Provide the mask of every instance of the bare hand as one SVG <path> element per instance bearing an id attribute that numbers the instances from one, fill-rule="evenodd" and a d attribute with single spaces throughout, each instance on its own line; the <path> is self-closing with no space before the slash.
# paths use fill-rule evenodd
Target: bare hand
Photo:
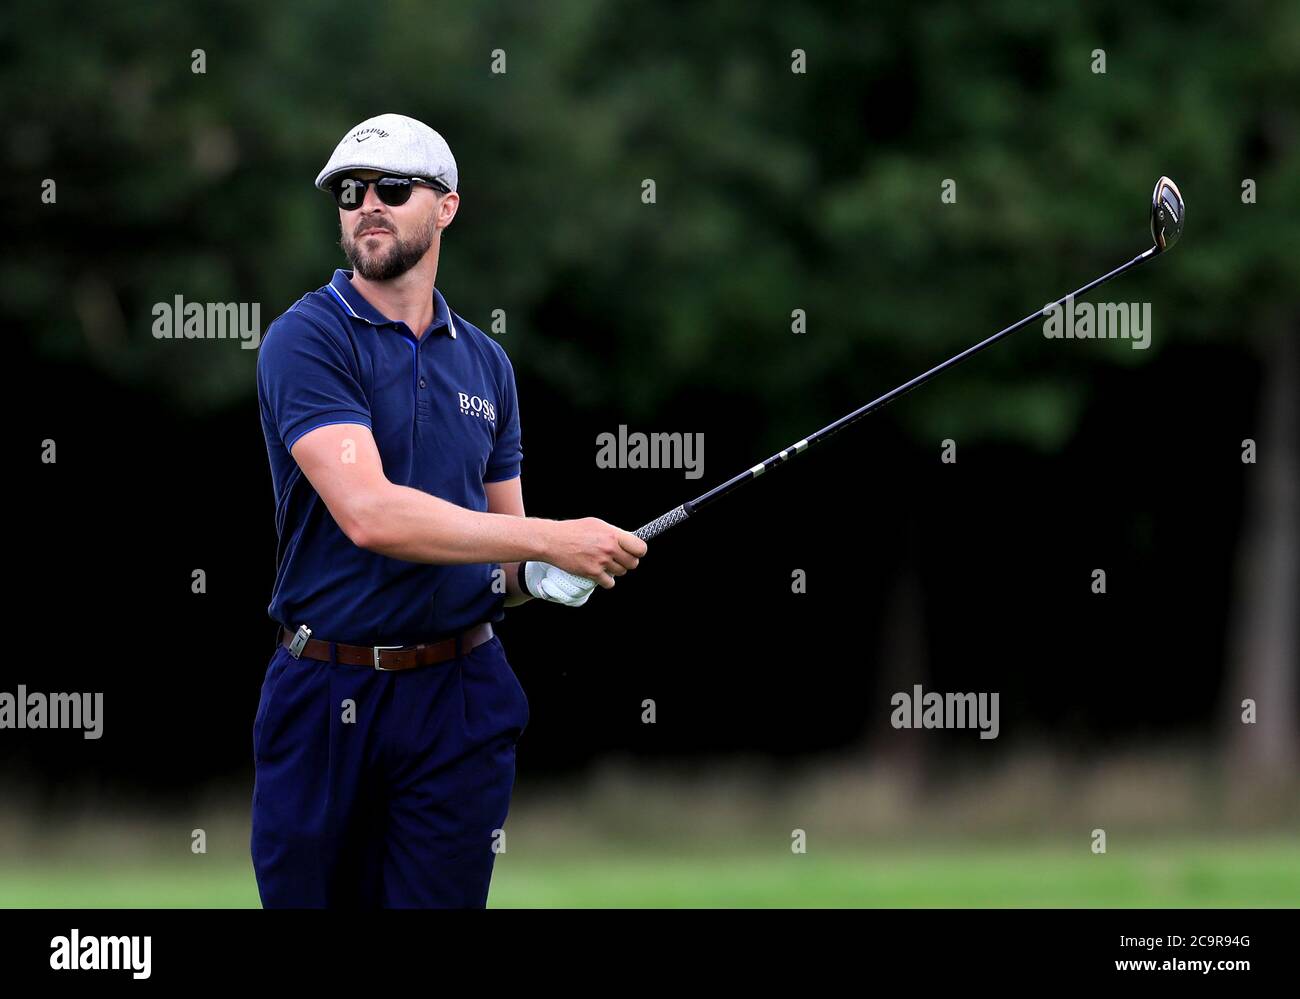
<path id="1" fill-rule="evenodd" d="M 553 522 L 545 560 L 566 571 L 592 580 L 607 589 L 615 585 L 614 577 L 623 575 L 638 566 L 639 560 L 647 551 L 647 543 L 634 535 L 594 517 Z"/>

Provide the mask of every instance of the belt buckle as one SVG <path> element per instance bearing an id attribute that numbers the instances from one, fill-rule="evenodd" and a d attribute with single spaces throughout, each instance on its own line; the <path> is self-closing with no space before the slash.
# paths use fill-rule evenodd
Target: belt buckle
<path id="1" fill-rule="evenodd" d="M 312 629 L 305 625 L 301 625 L 297 631 L 288 648 L 289 654 L 295 659 L 299 659 L 306 644 L 312 633 Z"/>
<path id="2" fill-rule="evenodd" d="M 395 650 L 402 649 L 403 645 L 392 645 L 388 646 L 372 646 L 373 653 L 374 669 L 382 671 L 393 671 L 392 668 L 386 668 L 381 666 L 380 661 L 381 652 L 387 650 Z"/>

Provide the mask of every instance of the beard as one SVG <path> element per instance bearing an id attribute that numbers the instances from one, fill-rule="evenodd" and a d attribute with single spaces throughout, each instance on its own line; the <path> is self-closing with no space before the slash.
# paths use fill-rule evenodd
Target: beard
<path id="1" fill-rule="evenodd" d="M 359 247 L 357 240 L 344 231 L 339 244 L 356 273 L 371 281 L 386 281 L 399 277 L 416 265 L 430 248 L 437 232 L 436 220 L 432 213 L 411 237 L 402 239 L 390 225 L 374 222 L 362 223 L 365 227 L 386 229 L 392 234 L 390 246 L 374 251 L 363 250 Z"/>

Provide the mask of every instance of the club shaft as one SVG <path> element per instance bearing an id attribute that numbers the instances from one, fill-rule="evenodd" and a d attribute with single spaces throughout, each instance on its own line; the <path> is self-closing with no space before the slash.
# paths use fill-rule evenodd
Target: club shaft
<path id="1" fill-rule="evenodd" d="M 633 533 L 643 540 L 648 540 L 662 533 L 766 472 L 904 395 L 951 367 L 1018 331 L 1069 300 L 1083 295 L 1156 255 L 1160 251 L 1153 246 L 1122 265 L 950 358 L 828 425 L 706 492 L 646 524 Z"/>

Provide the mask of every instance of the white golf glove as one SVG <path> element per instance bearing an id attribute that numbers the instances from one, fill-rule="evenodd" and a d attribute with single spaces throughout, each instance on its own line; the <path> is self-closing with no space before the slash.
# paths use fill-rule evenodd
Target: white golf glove
<path id="1" fill-rule="evenodd" d="M 530 560 L 523 563 L 522 581 L 525 589 L 532 597 L 572 607 L 578 607 L 584 604 L 598 584 L 592 580 L 572 574 L 548 563 Z"/>

